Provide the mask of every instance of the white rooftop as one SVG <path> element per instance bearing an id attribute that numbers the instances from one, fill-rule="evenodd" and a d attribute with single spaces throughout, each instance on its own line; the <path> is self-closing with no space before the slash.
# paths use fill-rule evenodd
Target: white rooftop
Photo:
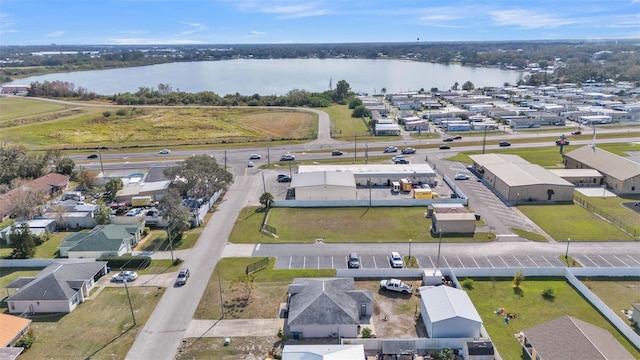
<path id="1" fill-rule="evenodd" d="M 413 175 L 418 176 L 435 176 L 434 170 L 427 164 L 362 164 L 340 165 L 333 165 L 328 164 L 324 165 L 300 165 L 298 169 L 298 173 L 319 172 L 325 171 L 338 172 L 348 172 L 352 173 L 357 177 L 382 175 L 395 174 L 393 175 L 409 176 Z"/>

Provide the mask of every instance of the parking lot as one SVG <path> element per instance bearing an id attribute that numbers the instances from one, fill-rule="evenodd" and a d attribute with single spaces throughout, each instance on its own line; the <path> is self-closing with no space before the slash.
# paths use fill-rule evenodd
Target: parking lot
<path id="1" fill-rule="evenodd" d="M 566 267 L 565 263 L 556 256 L 530 255 L 509 255 L 507 256 L 479 256 L 475 257 L 461 256 L 441 256 L 439 267 L 444 268 L 515 268 L 556 267 Z M 275 265 L 275 269 L 347 269 L 346 256 L 278 256 Z M 630 255 L 626 254 L 614 255 L 576 255 L 571 256 L 585 267 L 640 267 L 640 255 Z M 378 268 L 391 268 L 388 255 L 364 255 L 360 257 L 361 268 L 369 269 Z M 423 256 L 414 254 L 421 268 L 436 268 L 437 256 Z"/>

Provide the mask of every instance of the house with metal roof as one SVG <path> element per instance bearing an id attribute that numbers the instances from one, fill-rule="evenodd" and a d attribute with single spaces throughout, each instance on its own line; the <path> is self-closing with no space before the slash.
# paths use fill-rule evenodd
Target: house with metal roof
<path id="1" fill-rule="evenodd" d="M 53 263 L 49 265 L 34 277 L 20 277 L 5 287 L 9 289 L 16 289 L 15 293 L 5 299 L 10 313 L 68 313 L 72 311 L 89 296 L 90 291 L 95 285 L 98 279 L 107 274 L 107 261 L 90 261 L 78 263 Z"/>
<path id="2" fill-rule="evenodd" d="M 285 333 L 289 334 L 294 338 L 357 337 L 361 319 L 369 318 L 373 312 L 373 295 L 371 291 L 361 290 L 355 290 L 354 278 L 296 278 L 288 289 L 288 317 L 285 323 Z"/>
<path id="3" fill-rule="evenodd" d="M 131 251 L 134 246 L 139 242 L 142 236 L 143 225 L 124 225 L 108 224 L 97 226 L 89 232 L 81 232 L 73 233 L 64 238 L 61 244 L 58 248 L 60 257 L 79 258 L 99 258 L 107 256 L 121 256 Z"/>
<path id="4" fill-rule="evenodd" d="M 553 359 L 628 360 L 634 359 L 633 355 L 620 344 L 608 331 L 604 329 L 571 316 L 564 316 L 521 331 L 519 339 L 525 351 L 531 358 L 540 360 Z"/>
<path id="5" fill-rule="evenodd" d="M 340 345 L 334 344 L 327 344 L 323 345 L 285 345 L 282 351 L 282 360 L 361 360 L 365 359 L 364 345 L 360 344 L 357 345 L 353 344 Z"/>
<path id="6" fill-rule="evenodd" d="M 352 173 L 348 172 L 321 171 L 317 172 L 310 172 L 300 173 L 292 178 L 291 188 L 295 189 L 295 196 L 296 200 L 354 200 L 357 198 L 355 181 Z"/>
<path id="7" fill-rule="evenodd" d="M 619 194 L 640 194 L 640 163 L 636 162 L 632 160 L 612 153 L 594 146 L 585 146 L 569 152 L 564 155 L 564 161 L 565 169 L 594 169 L 601 173 L 608 188 Z"/>
<path id="8" fill-rule="evenodd" d="M 465 291 L 445 285 L 420 288 L 421 302 L 421 315 L 427 331 L 430 338 L 477 338 L 481 336 L 482 320 L 471 300 Z"/>
<path id="9" fill-rule="evenodd" d="M 403 178 L 409 178 L 413 184 L 421 184 L 419 183 L 431 184 L 436 178 L 436 174 L 429 164 L 423 164 L 414 163 L 410 164 L 361 164 L 339 165 L 328 164 L 316 165 L 300 165 L 298 168 L 298 175 L 303 173 L 328 171 L 329 172 L 347 172 L 352 173 L 355 179 L 356 185 L 367 185 L 370 181 L 372 185 L 382 185 L 391 186 L 391 181 L 398 181 Z"/>
<path id="10" fill-rule="evenodd" d="M 505 201 L 513 202 L 517 204 L 521 202 L 535 202 L 539 203 L 573 201 L 574 185 L 548 170 L 538 165 L 530 163 L 516 155 L 494 154 L 484 154 L 482 155 L 470 155 L 476 170 L 481 176 L 485 184 L 490 187 Z"/>

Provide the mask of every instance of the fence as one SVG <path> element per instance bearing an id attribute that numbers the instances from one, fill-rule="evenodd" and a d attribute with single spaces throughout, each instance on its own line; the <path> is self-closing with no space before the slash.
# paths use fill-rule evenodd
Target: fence
<path id="1" fill-rule="evenodd" d="M 246 274 L 248 275 L 254 273 L 263 269 L 267 267 L 269 263 L 269 258 L 264 258 L 255 262 L 248 265 L 247 264 L 246 270 Z"/>
<path id="2" fill-rule="evenodd" d="M 621 231 L 631 236 L 637 240 L 637 235 L 640 235 L 640 226 L 634 224 L 628 221 L 630 218 L 623 218 L 615 216 L 609 213 L 604 209 L 598 207 L 589 201 L 585 198 L 579 197 L 574 197 L 574 203 L 582 207 L 591 212 L 604 219 L 610 223 Z"/>

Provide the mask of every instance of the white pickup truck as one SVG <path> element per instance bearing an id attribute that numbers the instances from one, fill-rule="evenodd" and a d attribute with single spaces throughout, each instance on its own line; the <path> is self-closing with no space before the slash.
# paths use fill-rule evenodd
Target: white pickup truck
<path id="1" fill-rule="evenodd" d="M 388 280 L 381 280 L 380 283 L 380 288 L 398 292 L 403 292 L 409 294 L 413 291 L 413 286 L 409 284 L 407 284 L 398 279 L 390 279 Z"/>

